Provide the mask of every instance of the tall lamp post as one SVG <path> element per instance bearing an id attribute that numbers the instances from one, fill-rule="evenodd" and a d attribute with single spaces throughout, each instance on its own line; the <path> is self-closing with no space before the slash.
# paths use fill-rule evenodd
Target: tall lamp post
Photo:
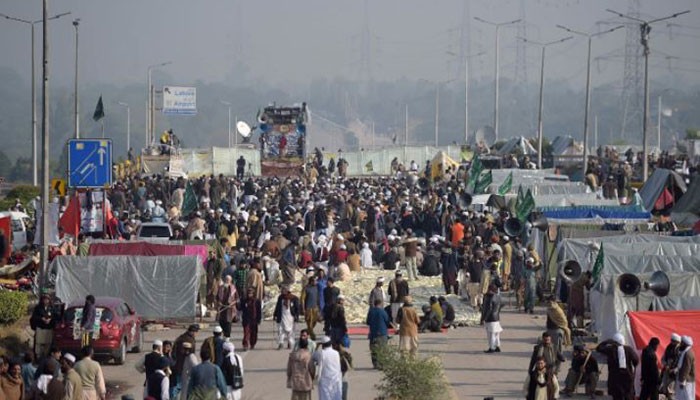
<path id="1" fill-rule="evenodd" d="M 557 27 L 571 33 L 582 36 L 587 37 L 588 41 L 587 54 L 587 74 L 586 83 L 585 106 L 584 118 L 583 137 L 583 166 L 582 164 L 583 180 L 585 181 L 587 166 L 588 152 L 589 124 L 590 102 L 591 69 L 591 58 L 592 38 L 599 36 L 615 31 L 624 27 L 621 25 L 604 31 L 591 34 L 574 30 L 562 25 L 557 25 Z"/>
<path id="2" fill-rule="evenodd" d="M 78 54 L 79 45 L 78 47 L 79 33 L 78 29 L 80 20 L 79 18 L 73 21 L 73 25 L 75 29 L 75 67 L 74 90 L 74 130 L 75 138 L 78 139 L 80 138 L 79 129 L 79 108 L 78 85 L 78 64 L 79 59 Z"/>
<path id="3" fill-rule="evenodd" d="M 231 120 L 231 108 L 232 104 L 229 102 L 221 100 L 221 104 L 226 105 L 228 108 L 228 146 L 230 150 L 232 147 L 232 141 Z"/>
<path id="4" fill-rule="evenodd" d="M 146 138 L 146 147 L 149 147 L 153 138 L 153 134 L 152 129 L 153 124 L 152 117 L 153 119 L 152 110 L 154 100 L 152 93 L 152 76 L 151 74 L 153 69 L 165 66 L 172 64 L 172 61 L 164 62 L 148 66 L 147 71 L 147 115 Z"/>
<path id="5" fill-rule="evenodd" d="M 32 164 L 32 180 L 33 186 L 38 186 L 38 170 L 37 147 L 37 127 L 36 104 L 36 82 L 35 59 L 35 33 L 34 26 L 44 20 L 31 21 L 17 18 L 0 13 L 0 17 L 4 17 L 5 19 L 23 23 L 30 26 L 31 36 L 31 120 Z M 72 13 L 66 12 L 48 18 L 47 20 L 53 20 Z"/>
<path id="6" fill-rule="evenodd" d="M 651 24 L 662 21 L 674 18 L 690 12 L 690 10 L 680 12 L 664 17 L 651 20 L 643 20 L 639 18 L 623 14 L 619 12 L 609 9 L 605 10 L 616 15 L 639 23 L 641 36 L 640 42 L 643 47 L 644 61 L 644 102 L 643 125 L 643 174 L 642 179 L 645 183 L 648 177 L 648 134 L 649 112 L 649 82 L 648 63 L 650 51 L 649 44 L 649 36 L 651 29 Z"/>
<path id="7" fill-rule="evenodd" d="M 554 41 L 543 43 L 538 42 L 522 37 L 520 39 L 527 43 L 533 44 L 541 47 L 541 63 L 540 80 L 539 99 L 538 122 L 538 169 L 542 169 L 543 137 L 543 99 L 544 77 L 545 60 L 546 48 L 552 45 L 564 42 L 573 38 L 573 36 L 570 36 Z"/>
<path id="8" fill-rule="evenodd" d="M 498 141 L 499 135 L 499 46 L 500 28 L 504 26 L 515 24 L 522 20 L 518 19 L 511 21 L 499 23 L 488 21 L 475 16 L 475 20 L 495 27 L 495 75 L 494 98 L 494 119 L 493 126 L 495 134 L 495 140 Z"/>
<path id="9" fill-rule="evenodd" d="M 118 102 L 118 106 L 119 105 L 126 108 L 127 118 L 127 152 L 130 151 L 131 147 L 130 142 L 130 125 L 131 127 L 130 118 L 130 108 L 128 104 L 124 102 Z"/>

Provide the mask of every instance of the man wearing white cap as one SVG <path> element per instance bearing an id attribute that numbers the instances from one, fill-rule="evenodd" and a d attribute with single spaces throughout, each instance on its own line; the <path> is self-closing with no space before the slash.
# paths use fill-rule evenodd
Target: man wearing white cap
<path id="1" fill-rule="evenodd" d="M 681 340 L 680 351 L 680 358 L 678 362 L 678 370 L 675 390 L 677 400 L 695 400 L 695 388 L 696 384 L 695 367 L 695 356 L 692 350 L 693 340 L 691 336 L 683 336 Z"/>
<path id="2" fill-rule="evenodd" d="M 228 389 L 226 400 L 241 400 L 244 374 L 243 360 L 239 355 L 235 353 L 235 345 L 229 341 L 224 344 L 224 359 L 222 367 L 222 370 Z"/>
<path id="3" fill-rule="evenodd" d="M 211 361 L 215 364 L 221 367 L 223 360 L 223 347 L 225 340 L 223 337 L 223 330 L 221 326 L 218 325 L 213 328 L 213 336 L 206 338 L 202 344 L 202 348 L 208 348 L 211 356 Z"/>
<path id="4" fill-rule="evenodd" d="M 140 373 L 145 373 L 146 377 L 146 380 L 144 384 L 145 390 L 147 390 L 148 382 L 148 377 L 155 372 L 158 368 L 160 364 L 160 359 L 163 358 L 162 351 L 163 342 L 160 340 L 155 340 L 153 343 L 151 352 L 145 355 L 139 360 L 135 366 L 135 369 Z"/>
<path id="5" fill-rule="evenodd" d="M 318 386 L 319 400 L 342 400 L 342 373 L 339 353 L 331 347 L 331 338 L 327 336 L 323 336 L 321 340 L 322 349 L 316 352 L 313 357 L 318 369 Z"/>
<path id="6" fill-rule="evenodd" d="M 376 286 L 371 290 L 368 303 L 370 307 L 373 307 L 376 299 L 381 299 L 382 303 L 386 303 L 386 295 L 384 291 L 383 286 L 385 279 L 384 277 L 378 277 L 376 280 Z"/>
<path id="7" fill-rule="evenodd" d="M 660 393 L 666 395 L 667 398 L 673 398 L 675 391 L 675 385 L 678 361 L 679 359 L 679 351 L 681 340 L 681 336 L 676 333 L 671 333 L 670 342 L 667 346 L 661 359 L 662 365 L 662 381 L 660 391 Z"/>
<path id="8" fill-rule="evenodd" d="M 601 342 L 595 350 L 607 356 L 608 368 L 608 394 L 615 400 L 633 400 L 635 393 L 634 385 L 635 369 L 639 362 L 639 358 L 635 350 L 630 347 L 625 345 L 625 340 L 621 333 L 616 333 L 612 338 Z"/>
<path id="9" fill-rule="evenodd" d="M 64 395 L 64 400 L 83 400 L 82 385 L 82 380 L 73 367 L 76 361 L 76 357 L 69 353 L 65 353 L 60 361 L 61 367 L 61 371 L 63 374 L 64 386 L 65 390 Z"/>

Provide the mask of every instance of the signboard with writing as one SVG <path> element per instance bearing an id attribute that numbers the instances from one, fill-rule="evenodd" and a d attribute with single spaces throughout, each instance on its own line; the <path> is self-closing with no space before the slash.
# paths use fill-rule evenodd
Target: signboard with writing
<path id="1" fill-rule="evenodd" d="M 162 113 L 168 115 L 194 115 L 197 113 L 196 104 L 196 88 L 192 87 L 164 86 L 163 91 L 163 104 Z"/>

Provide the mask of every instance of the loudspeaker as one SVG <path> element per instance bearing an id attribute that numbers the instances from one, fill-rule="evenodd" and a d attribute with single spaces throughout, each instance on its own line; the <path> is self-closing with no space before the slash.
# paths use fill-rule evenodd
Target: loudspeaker
<path id="1" fill-rule="evenodd" d="M 430 182 L 427 178 L 423 177 L 424 178 L 420 178 L 417 183 L 418 187 L 421 191 L 427 191 L 430 187 Z"/>
<path id="2" fill-rule="evenodd" d="M 528 221 L 531 229 L 537 229 L 541 231 L 546 231 L 548 228 L 548 221 L 546 217 L 543 213 L 539 212 L 533 212 L 528 215 Z"/>
<path id="3" fill-rule="evenodd" d="M 567 260 L 560 270 L 560 274 L 565 281 L 572 283 L 576 281 L 580 278 L 582 273 L 580 264 L 574 260 Z"/>
<path id="4" fill-rule="evenodd" d="M 653 292 L 656 296 L 661 297 L 667 296 L 670 290 L 670 282 L 668 277 L 666 273 L 662 271 L 657 271 L 652 274 L 650 279 L 643 284 L 645 290 L 649 290 Z"/>
<path id="5" fill-rule="evenodd" d="M 473 200 L 471 194 L 465 192 L 460 195 L 458 204 L 460 208 L 464 209 L 468 208 L 471 204 Z"/>
<path id="6" fill-rule="evenodd" d="M 621 292 L 626 296 L 637 296 L 641 290 L 642 286 L 641 282 L 637 276 L 629 273 L 625 273 L 620 276 L 618 280 L 618 286 Z"/>
<path id="7" fill-rule="evenodd" d="M 513 237 L 517 237 L 521 235 L 524 229 L 524 224 L 517 218 L 512 217 L 507 219 L 504 225 L 504 230 L 507 235 Z"/>

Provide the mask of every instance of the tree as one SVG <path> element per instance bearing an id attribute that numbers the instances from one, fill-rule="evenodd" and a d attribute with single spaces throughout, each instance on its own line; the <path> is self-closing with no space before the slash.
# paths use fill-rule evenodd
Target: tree
<path id="1" fill-rule="evenodd" d="M 16 161 L 9 174 L 9 180 L 13 182 L 32 182 L 32 162 L 31 158 L 23 157 L 18 157 Z"/>
<path id="2" fill-rule="evenodd" d="M 11 165 L 12 165 L 11 161 L 4 152 L 0 151 L 0 177 L 8 178 L 12 168 Z"/>

